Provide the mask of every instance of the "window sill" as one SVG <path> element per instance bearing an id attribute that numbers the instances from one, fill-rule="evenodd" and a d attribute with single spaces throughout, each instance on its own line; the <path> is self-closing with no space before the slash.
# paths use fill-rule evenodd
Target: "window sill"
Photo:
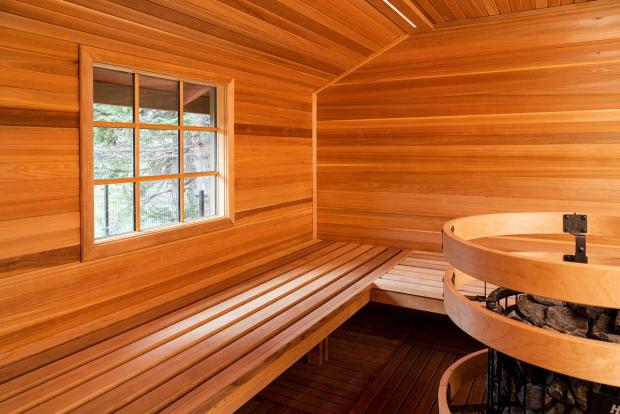
<path id="1" fill-rule="evenodd" d="M 181 223 L 152 230 L 107 238 L 96 241 L 90 244 L 83 249 L 82 261 L 88 261 L 116 255 L 129 252 L 200 235 L 211 232 L 225 229 L 233 226 L 233 221 L 228 217 L 217 217 L 190 223 Z"/>

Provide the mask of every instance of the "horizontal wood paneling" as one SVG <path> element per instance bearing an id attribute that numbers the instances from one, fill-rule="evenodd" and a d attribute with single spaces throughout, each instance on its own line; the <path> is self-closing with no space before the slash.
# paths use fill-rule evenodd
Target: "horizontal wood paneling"
<path id="1" fill-rule="evenodd" d="M 620 5 L 609 2 L 595 2 L 561 12 L 538 14 L 517 19 L 442 30 L 415 35 L 344 78 L 318 95 L 318 236 L 340 240 L 353 239 L 425 249 L 440 250 L 440 223 L 454 217 L 492 212 L 549 210 L 586 211 L 620 214 L 619 145 L 620 127 L 620 86 L 617 82 L 620 62 Z"/>
<path id="2" fill-rule="evenodd" d="M 213 0 L 202 3 L 169 1 L 76 0 L 4 1 L 0 6 L 0 235 L 0 367 L 78 338 L 192 292 L 230 283 L 231 271 L 217 265 L 237 260 L 236 266 L 246 266 L 237 258 L 246 254 L 259 261 L 312 238 L 312 90 L 404 33 L 369 5 L 339 2 L 332 17 L 319 4 L 283 0 L 271 2 Z M 218 77 L 235 78 L 235 205 L 236 224 L 230 228 L 105 259 L 80 263 L 78 47 L 82 44 L 182 66 Z M 195 273 L 210 266 L 213 273 Z"/>

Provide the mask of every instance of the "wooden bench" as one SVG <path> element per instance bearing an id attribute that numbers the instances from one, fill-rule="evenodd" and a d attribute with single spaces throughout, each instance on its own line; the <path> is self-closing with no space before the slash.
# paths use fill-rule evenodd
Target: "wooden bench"
<path id="1" fill-rule="evenodd" d="M 49 363 L 16 376 L 9 371 L 0 374 L 0 413 L 30 412 L 35 413 L 67 412 L 100 413 L 115 411 L 123 413 L 175 412 L 232 412 L 329 335 L 332 331 L 368 302 L 372 283 L 405 257 L 406 253 L 399 249 L 339 242 L 316 242 L 302 251 L 275 262 L 273 266 L 256 277 L 129 329 L 121 329 L 114 335 L 59 359 L 50 358 Z"/>
<path id="2" fill-rule="evenodd" d="M 444 314 L 443 299 L 443 289 L 442 278 L 449 265 L 441 253 L 421 251 L 414 250 L 373 283 L 373 288 L 371 292 L 371 300 L 377 302 L 398 306 Z M 497 286 L 479 281 L 474 281 L 463 286 L 460 290 L 467 295 L 485 295 L 491 292 Z"/>

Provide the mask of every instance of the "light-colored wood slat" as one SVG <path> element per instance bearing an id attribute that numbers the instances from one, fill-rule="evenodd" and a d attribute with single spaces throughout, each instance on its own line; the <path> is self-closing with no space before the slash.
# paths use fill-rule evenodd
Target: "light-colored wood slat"
<path id="1" fill-rule="evenodd" d="M 435 252 L 427 252 L 415 250 L 380 277 L 382 278 L 375 282 L 371 299 L 378 302 L 438 313 L 445 313 L 443 306 L 443 275 L 449 266 L 443 258 L 443 254 Z M 460 290 L 464 295 L 479 296 L 486 296 L 497 287 L 479 280 L 474 280 L 462 286 Z M 443 270 L 429 269 L 422 267 L 428 265 L 424 262 L 438 263 Z M 514 299 L 510 298 L 510 303 L 514 303 Z"/>
<path id="2" fill-rule="evenodd" d="M 443 304 L 443 299 L 439 299 L 420 296 L 416 296 L 397 292 L 387 291 L 380 289 L 374 288 L 371 290 L 370 299 L 371 301 L 390 305 L 394 306 L 426 311 L 439 314 L 446 314 Z"/>
<path id="3" fill-rule="evenodd" d="M 437 252 L 430 252 L 426 251 L 412 250 L 410 255 L 408 256 L 411 257 L 431 258 L 434 257 L 439 258 L 443 258 L 445 257 L 443 253 Z"/>
<path id="4" fill-rule="evenodd" d="M 434 280 L 443 276 L 444 271 L 426 269 L 422 268 L 412 268 L 408 266 L 396 266 L 387 273 L 413 278 L 417 278 Z M 404 268 L 410 270 L 402 270 L 398 267 Z"/>
<path id="5" fill-rule="evenodd" d="M 399 275 L 395 275 L 388 272 L 382 276 L 382 279 L 385 279 L 399 282 L 429 286 L 439 288 L 440 291 L 442 287 L 442 281 L 440 280 L 424 278 L 409 277 L 405 276 L 405 277 Z"/>
<path id="6" fill-rule="evenodd" d="M 426 286 L 395 282 L 387 279 L 381 279 L 375 282 L 375 288 L 394 292 L 407 294 L 417 296 L 422 296 L 437 299 L 443 299 L 443 295 L 442 290 L 435 287 L 430 287 Z"/>
<path id="7" fill-rule="evenodd" d="M 430 265 L 443 268 L 440 270 L 445 270 L 447 265 L 445 259 L 437 258 L 430 259 L 417 257 L 412 257 L 410 256 L 402 262 L 402 264 L 414 267 L 420 267 L 424 268 L 425 266 Z"/>

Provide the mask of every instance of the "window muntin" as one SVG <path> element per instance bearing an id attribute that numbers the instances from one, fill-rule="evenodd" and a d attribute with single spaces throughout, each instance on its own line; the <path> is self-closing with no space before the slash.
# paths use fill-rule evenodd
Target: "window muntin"
<path id="1" fill-rule="evenodd" d="M 218 169 L 218 148 L 220 136 L 217 119 L 216 86 L 180 81 L 132 72 L 94 67 L 93 97 L 94 185 L 94 232 L 96 241 L 107 237 L 141 232 L 171 225 L 218 217 L 224 214 L 216 201 L 222 191 Z"/>

